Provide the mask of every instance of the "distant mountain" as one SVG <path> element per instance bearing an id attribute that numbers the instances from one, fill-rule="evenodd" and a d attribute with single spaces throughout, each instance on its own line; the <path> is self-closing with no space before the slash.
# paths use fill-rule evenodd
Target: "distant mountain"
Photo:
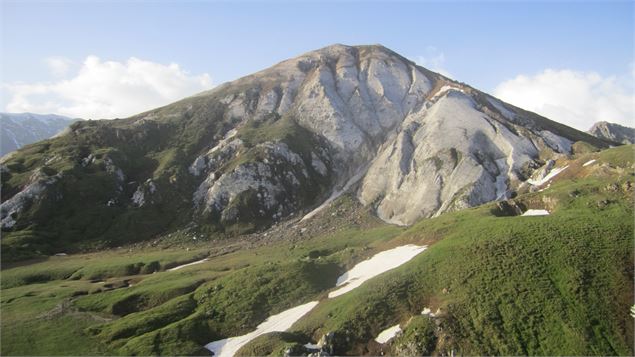
<path id="1" fill-rule="evenodd" d="M 635 144 L 635 128 L 628 127 L 613 123 L 610 123 L 605 121 L 601 121 L 594 124 L 588 132 L 593 135 L 599 138 L 616 142 L 624 144 Z"/>
<path id="2" fill-rule="evenodd" d="M 25 145 L 49 138 L 57 134 L 63 130 L 74 121 L 79 120 L 63 116 L 51 114 L 45 115 L 29 113 L 0 113 L 0 127 L 1 131 L 0 152 L 0 157 L 8 153 L 16 150 Z"/>

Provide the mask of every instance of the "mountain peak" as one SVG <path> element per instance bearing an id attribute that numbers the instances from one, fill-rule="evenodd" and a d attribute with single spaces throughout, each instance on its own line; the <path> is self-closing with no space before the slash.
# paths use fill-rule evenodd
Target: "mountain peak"
<path id="1" fill-rule="evenodd" d="M 464 84 L 430 72 L 381 45 L 350 46 L 335 44 L 304 54 L 196 96 L 122 120 L 81 122 L 73 125 L 67 135 L 52 139 L 52 144 L 21 152 L 2 162 L 4 174 L 15 178 L 3 186 L 2 223 L 4 228 L 18 231 L 34 225 L 63 237 L 81 234 L 113 242 L 121 239 L 118 230 L 103 230 L 104 225 L 91 219 L 100 215 L 75 215 L 72 233 L 68 230 L 66 211 L 37 212 L 58 205 L 74 208 L 73 212 L 108 211 L 112 220 L 125 223 L 120 229 L 139 233 L 141 237 L 164 231 L 169 226 L 192 222 L 213 231 L 238 232 L 253 230 L 302 215 L 309 219 L 344 192 L 350 192 L 362 205 L 371 207 L 381 220 L 407 226 L 419 219 L 509 197 L 532 186 L 526 180 L 549 159 L 574 152 L 578 140 L 599 147 L 607 146 L 604 141 L 508 104 Z M 77 193 L 70 179 L 86 181 L 85 188 L 100 187 L 101 192 Z M 162 219 L 149 221 L 144 218 L 147 212 L 162 212 Z M 148 226 L 124 226 L 148 221 Z M 28 152 L 38 152 L 37 156 L 25 158 Z"/>
<path id="2" fill-rule="evenodd" d="M 601 121 L 595 123 L 589 130 L 590 134 L 602 139 L 624 144 L 635 144 L 635 128 L 628 127 L 618 124 L 605 121 Z"/>

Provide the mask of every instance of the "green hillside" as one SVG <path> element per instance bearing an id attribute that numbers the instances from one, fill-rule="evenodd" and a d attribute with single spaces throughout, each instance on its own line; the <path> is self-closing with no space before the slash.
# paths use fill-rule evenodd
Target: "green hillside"
<path id="1" fill-rule="evenodd" d="M 351 197 L 345 195 L 309 222 L 284 224 L 241 241 L 196 242 L 191 232 L 177 232 L 146 245 L 130 245 L 102 252 L 53 257 L 2 267 L 1 355 L 152 355 L 161 354 L 194 355 L 208 353 L 201 347 L 208 342 L 249 332 L 270 315 L 315 299 L 325 300 L 284 334 L 253 340 L 239 354 L 277 354 L 289 348 L 302 353 L 304 342 L 315 342 L 328 332 L 334 332 L 335 354 L 421 353 L 483 355 L 633 355 L 633 321 L 629 314 L 633 301 L 633 191 L 634 173 L 633 146 L 625 146 L 558 161 L 558 165 L 570 165 L 547 190 L 519 195 L 513 202 L 520 207 L 550 210 L 550 216 L 509 216 L 495 203 L 423 220 L 408 229 L 383 224 Z M 338 276 L 358 262 L 388 248 L 408 243 L 429 244 L 429 249 L 401 267 L 374 278 L 352 292 L 333 299 L 324 299 Z M 400 322 L 404 333 L 385 346 L 372 341 L 381 330 Z M 168 268 L 209 257 L 208 261 L 170 272 Z M 432 318 L 420 314 L 425 307 L 439 313 Z M 591 159 L 598 160 L 592 165 L 582 166 Z"/>

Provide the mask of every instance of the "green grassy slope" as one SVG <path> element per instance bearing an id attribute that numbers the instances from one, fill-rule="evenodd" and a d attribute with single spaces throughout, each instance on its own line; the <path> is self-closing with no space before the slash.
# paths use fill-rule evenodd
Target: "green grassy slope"
<path id="1" fill-rule="evenodd" d="M 633 146 L 617 148 L 597 155 L 600 167 L 586 178 L 569 180 L 564 178 L 544 192 L 529 194 L 517 199 L 527 206 L 538 209 L 550 204 L 554 212 L 548 217 L 495 217 L 493 204 L 422 221 L 403 234 L 399 239 L 422 243 L 439 240 L 426 251 L 404 267 L 380 276 L 352 293 L 323 303 L 291 330 L 314 336 L 314 340 L 327 331 L 335 331 L 339 338 L 339 353 L 368 353 L 366 343 L 374 338 L 382 329 L 420 314 L 423 308 L 441 309 L 441 334 L 445 339 L 437 352 L 457 351 L 469 355 L 629 355 L 633 353 L 633 323 L 628 311 L 633 302 L 633 189 L 627 182 L 633 182 Z M 571 169 L 590 170 L 579 167 L 584 160 L 579 160 Z"/>
<path id="2" fill-rule="evenodd" d="M 16 222 L 13 227 L 3 229 L 2 252 L 3 263 L 67 252 L 92 251 L 147 240 L 194 225 L 210 239 L 247 233 L 269 225 L 271 213 L 264 218 L 251 212 L 256 192 L 246 192 L 231 203 L 241 219 L 236 222 L 221 221 L 218 215 L 200 215 L 193 204 L 193 194 L 205 176 L 195 177 L 187 171 L 198 155 L 206 152 L 217 143 L 228 130 L 238 124 L 237 120 L 224 117 L 225 105 L 217 101 L 221 91 L 210 97 L 195 97 L 127 119 L 78 122 L 72 125 L 68 134 L 26 146 L 3 160 L 1 173 L 2 201 L 6 201 L 39 178 L 49 180 L 46 190 L 36 200 L 28 201 L 22 213 L 14 215 Z M 243 125 L 237 136 L 245 141 L 247 148 L 216 172 L 217 176 L 231 171 L 241 164 L 264 161 L 266 157 L 256 145 L 265 142 L 283 142 L 302 157 L 308 169 L 309 178 L 299 175 L 300 187 L 286 187 L 287 195 L 298 194 L 294 201 L 299 207 L 310 206 L 329 189 L 329 179 L 316 174 L 311 165 L 311 148 L 329 146 L 288 117 L 273 116 L 268 119 Z M 130 198 L 146 181 L 151 179 L 157 193 L 146 194 L 146 204 L 138 208 Z M 278 167 L 281 172 L 294 168 Z"/>
<path id="3" fill-rule="evenodd" d="M 3 161 L 2 180 L 2 200 L 6 201 L 30 183 L 35 172 L 53 181 L 39 200 L 29 203 L 12 228 L 3 232 L 2 251 L 2 262 L 15 261 L 62 252 L 75 252 L 116 246 L 153 237 L 167 230 L 183 227 L 192 220 L 192 193 L 196 185 L 186 168 L 198 152 L 214 142 L 214 137 L 228 124 L 222 119 L 222 105 L 207 105 L 201 113 L 183 113 L 176 117 L 160 109 L 123 120 L 86 121 L 73 124 L 68 134 L 26 146 Z M 159 194 L 153 196 L 152 204 L 134 208 L 130 199 L 138 185 L 152 178 Z M 170 110 L 178 112 L 185 109 L 178 103 Z M 83 162 L 90 154 L 95 159 L 89 164 Z M 118 179 L 117 168 L 123 173 L 123 182 Z M 146 115 L 154 120 L 145 120 Z"/>
<path id="4" fill-rule="evenodd" d="M 633 302 L 633 146 L 625 146 L 557 163 L 570 165 L 547 190 L 520 195 L 514 201 L 528 208 L 548 208 L 553 214 L 539 217 L 500 216 L 495 203 L 422 221 L 407 229 L 385 225 L 370 217 L 368 211 L 356 210 L 353 198 L 347 195 L 309 222 L 286 228 L 296 234 L 284 239 L 268 241 L 251 248 L 217 254 L 204 263 L 168 273 L 165 268 L 199 259 L 215 250 L 205 242 L 188 251 L 183 248 L 155 248 L 118 257 L 112 252 L 68 256 L 2 270 L 2 355 L 70 354 L 75 355 L 111 354 L 138 355 L 159 354 L 202 355 L 204 343 L 249 332 L 270 315 L 314 299 L 322 300 L 317 307 L 293 326 L 289 333 L 256 340 L 244 347 L 241 354 L 277 353 L 291 347 L 301 352 L 300 344 L 318 339 L 327 332 L 334 332 L 337 354 L 365 354 L 394 353 L 414 344 L 434 353 L 530 355 L 633 355 L 633 321 L 628 312 Z M 429 249 L 405 265 L 370 280 L 352 292 L 333 299 L 324 299 L 338 275 L 358 262 L 382 250 L 406 243 L 429 244 Z M 372 341 L 382 329 L 400 322 L 406 331 L 392 346 L 381 346 Z M 417 317 L 425 306 L 440 312 L 433 322 Z M 339 215 L 348 223 L 337 225 L 328 220 Z M 336 228 L 329 233 L 308 233 L 317 229 Z M 582 163 L 595 158 L 597 163 L 583 168 Z M 300 234 L 300 227 L 308 227 L 306 233 Z"/>
<path id="5" fill-rule="evenodd" d="M 318 338 L 321 333 L 336 331 L 354 342 L 341 344 L 339 353 L 364 353 L 362 345 L 379 333 L 381 329 L 420 313 L 423 308 L 441 309 L 444 315 L 443 332 L 453 340 L 449 346 L 467 355 L 556 355 L 623 355 L 631 353 L 633 331 L 628 309 L 632 302 L 632 251 L 633 239 L 632 208 L 628 205 L 615 203 L 612 207 L 601 210 L 560 210 L 548 217 L 492 217 L 483 209 L 448 216 L 434 227 L 417 227 L 412 230 L 414 242 L 429 235 L 441 234 L 445 237 L 402 269 L 388 273 L 346 296 L 323 303 L 315 312 L 298 324 L 297 329 Z"/>

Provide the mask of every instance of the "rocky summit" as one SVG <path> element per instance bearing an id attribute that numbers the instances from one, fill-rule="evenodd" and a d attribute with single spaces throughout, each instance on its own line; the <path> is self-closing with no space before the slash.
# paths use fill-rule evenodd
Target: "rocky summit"
<path id="1" fill-rule="evenodd" d="M 207 234 L 235 235 L 254 231 L 282 221 L 309 217 L 343 192 L 350 190 L 361 204 L 371 208 L 380 219 L 396 225 L 409 225 L 422 218 L 512 197 L 527 184 L 533 172 L 558 155 L 608 146 L 608 142 L 503 102 L 468 85 L 427 70 L 381 45 L 357 46 L 332 45 L 282 62 L 272 67 L 164 107 L 119 120 L 94 120 L 73 123 L 64 134 L 26 147 L 2 158 L 2 229 L 14 238 L 3 241 L 3 256 L 24 258 L 32 254 L 115 245 L 147 239 L 181 227 L 192 227 Z M 37 249 L 23 249 L 25 242 L 37 245 Z"/>
<path id="2" fill-rule="evenodd" d="M 620 125 L 615 123 L 610 123 L 605 121 L 601 121 L 594 124 L 589 131 L 590 134 L 602 139 L 613 141 L 613 142 L 623 144 L 635 144 L 635 128 L 628 127 Z"/>

